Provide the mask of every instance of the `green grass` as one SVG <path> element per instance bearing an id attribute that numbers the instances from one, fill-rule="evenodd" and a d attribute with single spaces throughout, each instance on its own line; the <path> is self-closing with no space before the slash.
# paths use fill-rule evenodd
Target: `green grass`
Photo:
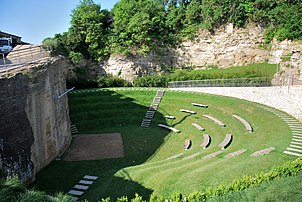
<path id="1" fill-rule="evenodd" d="M 244 190 L 240 192 L 232 192 L 219 197 L 214 197 L 207 201 L 212 202 L 222 202 L 245 201 L 255 201 L 259 202 L 270 201 L 301 201 L 302 195 L 302 173 L 300 173 L 294 177 L 288 177 L 276 179 L 269 182 L 262 183 L 260 186 L 254 187 Z"/>
<path id="2" fill-rule="evenodd" d="M 81 133 L 99 133 L 118 132 L 122 134 L 125 154 L 124 158 L 93 161 L 81 161 L 75 162 L 55 161 L 37 175 L 36 188 L 51 193 L 62 191 L 68 192 L 85 174 L 98 175 L 99 179 L 90 187 L 83 197 L 92 201 L 109 196 L 115 198 L 123 195 L 133 198 L 135 193 L 140 193 L 146 200 L 151 193 L 168 197 L 174 192 L 181 192 L 186 195 L 194 191 L 201 191 L 209 187 L 230 183 L 233 179 L 246 175 L 250 175 L 263 171 L 268 171 L 273 167 L 295 158 L 282 153 L 291 142 L 291 132 L 288 126 L 276 115 L 259 107 L 254 103 L 233 98 L 204 94 L 195 94 L 187 92 L 176 92 L 166 91 L 155 117 L 150 128 L 141 128 L 140 124 L 156 92 L 155 90 L 143 90 L 119 89 L 115 89 L 87 92 L 73 93 L 69 95 L 70 116 L 72 121 Z M 223 153 L 212 159 L 202 159 L 202 157 L 219 150 L 218 144 L 224 139 L 226 133 L 232 133 L 234 138 L 231 144 Z M 254 133 L 248 133 L 240 122 L 233 118 L 230 114 L 236 114 L 246 119 L 254 128 Z M 181 160 L 182 157 L 171 160 L 165 160 L 166 158 L 179 153 L 184 153 L 184 157 L 195 153 L 201 151 L 201 155 L 189 160 Z M 249 156 L 254 152 L 272 146 L 277 149 L 267 155 L 256 157 Z M 155 126 L 159 123 L 167 124 L 179 129 L 182 133 L 171 133 Z M 211 135 L 212 141 L 209 148 L 203 149 L 199 146 L 202 142 L 204 133 Z M 227 126 L 222 128 L 213 122 L 202 117 L 203 114 L 208 114 L 224 122 Z M 247 149 L 247 151 L 239 156 L 227 159 L 223 158 L 225 155 L 240 149 Z M 189 150 L 183 150 L 184 139 L 191 139 L 193 143 Z M 180 112 L 181 108 L 197 111 L 197 115 L 190 115 Z M 206 129 L 205 133 L 201 132 L 191 125 L 194 121 Z M 192 107 L 191 102 L 207 104 L 208 108 Z M 176 120 L 165 120 L 164 115 L 174 115 Z"/>
<path id="3" fill-rule="evenodd" d="M 184 70 L 178 70 L 170 75 L 171 79 L 171 81 L 181 80 L 208 79 L 216 79 L 237 78 L 251 78 L 264 77 L 273 78 L 274 75 L 276 70 L 276 65 L 272 64 L 264 63 L 260 63 L 258 64 L 250 64 L 246 66 L 237 66 L 221 69 L 199 70 L 194 70 L 190 71 Z"/>

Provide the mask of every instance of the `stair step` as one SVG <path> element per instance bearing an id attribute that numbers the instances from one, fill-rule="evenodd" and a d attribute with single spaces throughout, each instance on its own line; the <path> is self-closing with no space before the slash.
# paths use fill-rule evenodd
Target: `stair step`
<path id="1" fill-rule="evenodd" d="M 292 141 L 291 144 L 302 145 L 302 143 L 300 142 L 296 142 Z"/>
<path id="2" fill-rule="evenodd" d="M 298 152 L 302 153 L 302 150 L 294 148 L 288 148 L 285 150 L 295 151 L 293 152 Z"/>
<path id="3" fill-rule="evenodd" d="M 293 138 L 292 140 L 294 141 L 301 142 L 302 144 L 302 139 L 297 139 Z"/>
<path id="4" fill-rule="evenodd" d="M 296 156 L 302 156 L 302 154 L 300 154 L 293 152 L 288 151 L 284 151 L 283 153 Z"/>
<path id="5" fill-rule="evenodd" d="M 302 149 L 302 146 L 299 146 L 291 144 L 288 146 L 292 147 Z"/>

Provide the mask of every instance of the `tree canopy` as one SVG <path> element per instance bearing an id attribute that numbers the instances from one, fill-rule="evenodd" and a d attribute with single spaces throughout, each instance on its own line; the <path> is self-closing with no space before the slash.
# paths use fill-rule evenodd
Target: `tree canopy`
<path id="1" fill-rule="evenodd" d="M 269 43 L 275 36 L 278 40 L 291 39 L 302 39 L 302 0 L 121 0 L 115 4 L 114 8 L 110 11 L 101 9 L 101 5 L 96 4 L 91 0 L 81 0 L 79 4 L 71 13 L 71 24 L 69 30 L 62 34 L 57 34 L 52 38 L 47 38 L 44 42 L 53 45 L 59 53 L 69 56 L 74 63 L 83 57 L 99 61 L 107 57 L 111 54 L 147 54 L 151 51 L 155 50 L 160 46 L 166 46 L 176 44 L 178 40 L 184 37 L 192 37 L 200 28 L 205 29 L 212 30 L 226 23 L 230 22 L 239 27 L 243 27 L 250 22 L 254 22 L 266 26 L 266 42 Z"/>

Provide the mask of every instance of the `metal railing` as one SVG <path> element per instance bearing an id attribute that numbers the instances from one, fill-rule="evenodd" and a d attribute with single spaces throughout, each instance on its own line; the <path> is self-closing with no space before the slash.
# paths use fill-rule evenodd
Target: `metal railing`
<path id="1" fill-rule="evenodd" d="M 27 68 L 32 64 L 38 63 L 49 58 L 52 51 L 51 47 L 44 45 L 29 45 L 31 46 L 26 46 L 25 48 L 22 46 L 18 47 L 18 46 L 5 57 L 5 55 L 1 53 L 2 58 L 0 58 L 0 77 L 7 77 L 8 75 L 12 75 L 17 72 L 19 71 Z"/>
<path id="2" fill-rule="evenodd" d="M 169 88 L 190 87 L 263 87 L 270 86 L 272 85 L 271 78 L 265 77 L 259 77 L 257 78 L 239 78 L 221 79 L 217 79 L 197 80 L 177 81 L 169 82 L 168 85 Z"/>
<path id="3" fill-rule="evenodd" d="M 0 68 L 2 68 L 19 65 L 25 64 L 37 61 L 50 56 L 51 51 L 52 51 L 50 46 L 42 45 L 31 45 L 28 47 L 24 48 L 23 49 L 21 45 L 20 48 L 15 49 L 8 54 L 5 58 L 3 53 L 1 58 L 0 59 Z"/>
<path id="4" fill-rule="evenodd" d="M 272 79 L 273 85 L 278 86 L 289 86 L 298 85 L 302 85 L 302 74 L 286 74 L 288 75 L 283 75 L 274 77 L 273 81 Z"/>

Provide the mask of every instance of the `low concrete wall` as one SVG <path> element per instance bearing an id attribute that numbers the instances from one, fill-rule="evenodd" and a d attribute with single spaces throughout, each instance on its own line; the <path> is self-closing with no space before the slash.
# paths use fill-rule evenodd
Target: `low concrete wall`
<path id="1" fill-rule="evenodd" d="M 289 89 L 286 85 L 282 87 L 210 87 L 198 88 L 200 87 L 192 88 L 172 88 L 169 90 L 173 90 L 192 91 L 220 95 L 233 97 L 247 100 L 267 105 L 286 112 L 296 118 L 302 122 L 302 86 L 290 86 Z"/>

